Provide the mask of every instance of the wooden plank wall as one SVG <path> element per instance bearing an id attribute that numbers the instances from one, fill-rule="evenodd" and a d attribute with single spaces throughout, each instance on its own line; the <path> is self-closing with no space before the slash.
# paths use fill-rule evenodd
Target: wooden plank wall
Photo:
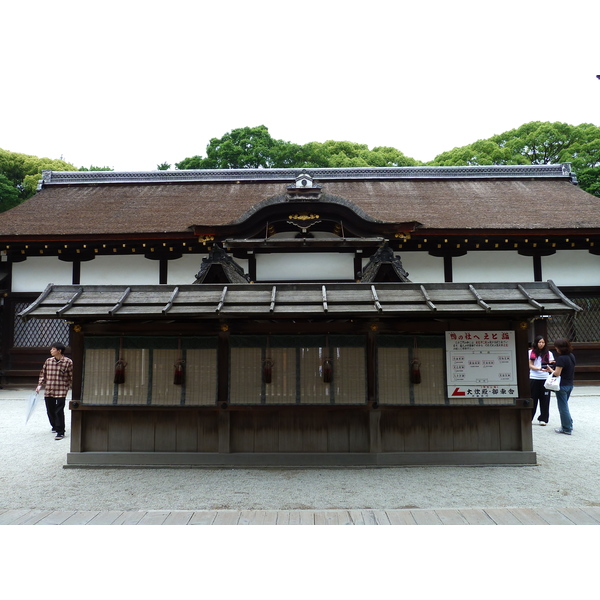
<path id="1" fill-rule="evenodd" d="M 259 409 L 228 409 L 158 408 L 134 409 L 102 407 L 73 410 L 74 431 L 80 432 L 72 438 L 72 451 L 91 452 L 270 452 L 446 452 L 469 451 L 509 451 L 532 450 L 530 431 L 530 410 L 498 407 L 423 407 L 411 406 L 374 409 L 343 407 L 263 407 Z"/>

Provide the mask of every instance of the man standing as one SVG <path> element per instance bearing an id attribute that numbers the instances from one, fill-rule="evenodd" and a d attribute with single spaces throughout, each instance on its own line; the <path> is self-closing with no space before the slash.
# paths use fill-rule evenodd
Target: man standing
<path id="1" fill-rule="evenodd" d="M 53 430 L 56 434 L 55 440 L 62 440 L 65 435 L 65 417 L 64 412 L 66 397 L 73 380 L 73 363 L 71 359 L 63 355 L 66 347 L 61 343 L 54 343 L 50 350 L 51 357 L 46 360 L 40 373 L 38 385 L 36 389 L 36 394 L 44 385 L 45 389 L 45 401 L 48 417 Z"/>

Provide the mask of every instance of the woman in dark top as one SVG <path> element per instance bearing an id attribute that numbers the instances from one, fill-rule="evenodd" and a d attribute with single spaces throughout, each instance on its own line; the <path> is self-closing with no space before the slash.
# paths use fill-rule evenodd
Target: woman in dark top
<path id="1" fill-rule="evenodd" d="M 574 386 L 575 357 L 572 353 L 572 347 L 570 343 L 567 339 L 561 338 L 556 340 L 554 344 L 558 355 L 555 368 L 548 367 L 549 372 L 553 375 L 561 377 L 560 390 L 555 392 L 561 421 L 561 428 L 555 429 L 555 432 L 570 435 L 572 434 L 573 424 L 569 409 L 568 401 Z"/>

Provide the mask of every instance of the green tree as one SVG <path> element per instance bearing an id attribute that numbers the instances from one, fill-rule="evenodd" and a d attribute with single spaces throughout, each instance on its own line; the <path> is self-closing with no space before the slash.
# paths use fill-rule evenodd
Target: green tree
<path id="1" fill-rule="evenodd" d="M 221 138 L 212 138 L 206 149 L 207 157 L 196 156 L 187 158 L 176 164 L 178 169 L 230 169 L 253 168 L 281 168 L 292 166 L 298 160 L 296 154 L 302 150 L 300 146 L 272 138 L 266 126 L 262 125 L 255 127 L 246 127 L 232 130 Z"/>
<path id="2" fill-rule="evenodd" d="M 82 172 L 101 171 L 113 171 L 114 169 L 110 167 L 106 166 L 102 167 L 91 165 L 89 168 L 85 167 L 81 167 L 77 170 Z"/>
<path id="3" fill-rule="evenodd" d="M 38 182 L 42 176 L 42 170 L 69 171 L 69 170 L 76 171 L 76 167 L 62 160 L 45 158 L 41 158 L 31 155 L 11 152 L 6 150 L 0 149 L 0 174 L 7 179 L 17 192 L 18 196 L 20 202 L 30 197 L 35 193 Z"/>
<path id="4" fill-rule="evenodd" d="M 16 187 L 4 174 L 0 174 L 0 213 L 15 206 L 20 203 L 19 193 Z"/>
<path id="5" fill-rule="evenodd" d="M 273 139 L 265 125 L 255 127 L 247 127 L 233 130 L 222 137 L 211 139 L 206 149 L 207 157 L 198 156 L 188 157 L 175 165 L 179 169 L 272 168 L 314 168 L 380 166 L 414 166 L 422 163 L 406 156 L 396 149 L 388 147 L 377 147 L 370 151 L 367 145 L 344 141 L 311 142 L 304 145 Z"/>
<path id="6" fill-rule="evenodd" d="M 157 165 L 157 170 L 169 170 L 171 166 L 172 165 L 166 162 L 164 162 L 162 163 Z"/>
<path id="7" fill-rule="evenodd" d="M 590 124 L 583 124 L 575 126 L 559 122 L 544 122 L 534 121 L 485 140 L 481 140 L 469 145 L 455 148 L 439 155 L 429 164 L 443 166 L 513 164 L 548 164 L 570 162 L 577 175 L 581 188 L 600 197 L 600 127 Z"/>
<path id="8" fill-rule="evenodd" d="M 367 167 L 371 166 L 378 167 L 415 166 L 422 163 L 405 155 L 397 149 L 389 147 L 376 147 L 370 150 L 367 145 L 345 141 L 337 141 L 329 140 L 323 143 L 311 142 L 304 146 L 305 164 L 293 166 L 306 167 Z"/>

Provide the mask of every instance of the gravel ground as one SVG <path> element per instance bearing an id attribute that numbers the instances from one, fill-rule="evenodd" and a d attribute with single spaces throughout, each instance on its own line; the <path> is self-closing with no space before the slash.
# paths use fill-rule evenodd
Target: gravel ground
<path id="1" fill-rule="evenodd" d="M 600 425 L 600 387 L 577 387 L 570 400 L 575 430 L 572 436 L 557 435 L 553 430 L 560 425 L 554 399 L 551 408 L 551 421 L 548 427 L 533 426 L 534 443 L 539 465 L 519 467 L 411 467 L 339 469 L 180 469 L 63 469 L 69 447 L 70 414 L 67 409 L 67 438 L 56 442 L 47 421 L 42 400 L 26 425 L 25 418 L 29 390 L 0 390 L 0 509 L 87 510 L 316 509 L 365 509 L 503 507 L 600 506 L 600 459 L 598 449 Z"/>

